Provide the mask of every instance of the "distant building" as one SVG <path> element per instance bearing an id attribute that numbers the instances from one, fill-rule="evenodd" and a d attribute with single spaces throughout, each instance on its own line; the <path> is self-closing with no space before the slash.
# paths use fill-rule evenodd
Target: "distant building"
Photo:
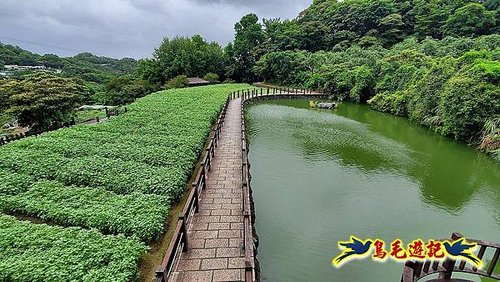
<path id="1" fill-rule="evenodd" d="M 60 69 L 47 68 L 47 67 L 43 65 L 39 66 L 33 66 L 13 65 L 5 65 L 4 67 L 4 71 L 0 72 L 0 76 L 8 76 L 12 75 L 17 71 L 33 71 L 52 72 L 58 74 L 62 73 L 62 70 Z"/>
<path id="2" fill-rule="evenodd" d="M 188 78 L 187 78 L 189 87 L 190 86 L 196 86 L 209 85 L 210 83 L 211 82 L 201 79 L 203 78 L 195 77 L 190 77 Z"/>
<path id="3" fill-rule="evenodd" d="M 11 65 L 4 65 L 4 69 L 7 70 L 11 71 L 24 70 L 45 70 L 46 68 L 46 67 L 42 65 L 43 66 L 29 66 Z"/>

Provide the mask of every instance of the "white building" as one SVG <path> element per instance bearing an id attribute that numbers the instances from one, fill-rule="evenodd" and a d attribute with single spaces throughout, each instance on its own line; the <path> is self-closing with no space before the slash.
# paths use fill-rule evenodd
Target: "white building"
<path id="1" fill-rule="evenodd" d="M 10 65 L 5 65 L 4 68 L 6 70 L 14 71 L 19 70 L 45 70 L 46 68 L 46 67 L 42 65 L 43 66 L 28 66 Z"/>

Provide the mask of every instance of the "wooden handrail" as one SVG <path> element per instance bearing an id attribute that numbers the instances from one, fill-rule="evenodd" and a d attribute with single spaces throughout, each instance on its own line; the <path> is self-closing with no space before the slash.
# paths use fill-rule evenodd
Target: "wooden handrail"
<path id="1" fill-rule="evenodd" d="M 232 99 L 241 98 L 242 102 L 256 98 L 263 97 L 268 97 L 273 98 L 271 97 L 286 96 L 292 98 L 293 96 L 297 97 L 308 96 L 312 97 L 327 96 L 326 94 L 312 92 L 314 91 L 310 89 L 289 88 L 275 87 L 262 87 L 260 88 L 256 88 L 244 90 L 240 90 L 232 92 L 229 96 Z"/>
<path id="2" fill-rule="evenodd" d="M 210 140 L 205 148 L 200 167 L 196 173 L 195 171 L 195 177 L 187 200 L 180 215 L 179 215 L 175 230 L 170 242 L 162 263 L 156 271 L 156 282 L 163 282 L 168 281 L 168 278 L 174 268 L 175 264 L 178 260 L 178 253 L 187 251 L 189 246 L 187 231 L 191 222 L 193 214 L 198 212 L 199 197 L 206 186 L 206 180 L 211 167 L 212 160 L 214 157 L 215 149 L 218 145 L 218 140 L 220 136 L 221 129 L 230 99 L 228 96 L 215 123 L 212 127 L 211 132 L 209 136 Z"/>
<path id="3" fill-rule="evenodd" d="M 450 279 L 453 273 L 464 273 L 491 278 L 493 279 L 500 280 L 500 274 L 493 272 L 498 262 L 500 255 L 500 244 L 490 241 L 471 239 L 466 239 L 468 243 L 475 243 L 480 247 L 476 257 L 482 260 L 485 253 L 489 248 L 495 250 L 487 270 L 477 269 L 475 266 L 471 267 L 467 267 L 467 262 L 463 259 L 457 267 L 456 264 L 456 260 L 446 260 L 440 265 L 440 261 L 435 261 L 431 263 L 431 261 L 419 262 L 421 261 L 410 261 L 406 262 L 403 268 L 401 279 L 402 282 L 415 282 L 432 274 L 439 274 L 438 278 L 443 280 Z M 464 237 L 459 233 L 453 233 L 451 237 L 452 240 L 456 240 Z M 438 241 L 444 241 L 449 239 L 443 239 Z"/>
<path id="4" fill-rule="evenodd" d="M 242 167 L 242 188 L 243 200 L 242 198 L 244 238 L 243 238 L 245 257 L 245 275 L 244 280 L 247 282 L 252 282 L 256 280 L 255 265 L 255 249 L 253 229 L 252 218 L 252 212 L 250 188 L 250 165 L 248 159 L 248 144 L 246 138 L 246 132 L 243 107 L 244 99 L 242 99 L 241 114 L 241 135 Z M 253 96 L 260 94 L 256 91 L 251 94 Z M 260 95 L 265 95 L 261 88 Z"/>

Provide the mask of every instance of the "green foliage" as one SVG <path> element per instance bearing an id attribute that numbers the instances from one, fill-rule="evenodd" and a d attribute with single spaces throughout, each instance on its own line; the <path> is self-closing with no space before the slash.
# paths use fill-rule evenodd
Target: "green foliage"
<path id="1" fill-rule="evenodd" d="M 285 68 L 289 66 L 288 70 L 293 71 L 294 60 L 290 60 L 293 55 L 278 52 L 302 50 L 311 52 L 326 51 L 345 51 L 354 45 L 366 48 L 383 46 L 389 48 L 411 37 L 429 41 L 426 48 L 435 47 L 432 51 L 441 53 L 441 56 L 460 56 L 449 51 L 461 53 L 475 49 L 492 49 L 494 45 L 499 46 L 498 41 L 488 46 L 478 46 L 486 43 L 468 38 L 448 38 L 447 42 L 436 43 L 434 39 L 442 39 L 451 36 L 476 37 L 482 35 L 497 35 L 500 28 L 500 22 L 496 19 L 500 13 L 500 8 L 496 0 L 482 1 L 460 0 L 455 1 L 437 0 L 385 0 L 381 1 L 363 0 L 340 1 L 336 0 L 315 1 L 294 20 L 265 19 L 259 24 L 257 15 L 251 14 L 246 16 L 235 25 L 236 35 L 235 40 L 226 47 L 225 52 L 228 59 L 226 63 L 227 73 L 230 78 L 241 81 L 249 81 L 259 79 L 271 81 L 275 78 L 265 70 L 263 62 L 267 61 L 271 64 L 278 53 L 284 60 Z M 417 50 L 407 44 L 404 49 L 411 49 L 430 55 L 422 50 Z M 313 73 L 307 79 L 318 76 Z M 253 68 L 254 74 L 247 72 Z M 284 81 L 279 77 L 276 81 Z M 439 43 L 441 46 L 431 46 Z M 450 44 L 452 40 L 456 45 Z"/>
<path id="2" fill-rule="evenodd" d="M 379 93 L 369 100 L 368 101 L 369 105 L 373 108 L 380 111 L 392 113 L 392 114 L 402 116 L 406 116 L 408 113 L 407 106 L 408 100 L 409 92 L 410 91 L 406 90 L 397 91 L 388 93 L 389 92 L 385 92 Z"/>
<path id="3" fill-rule="evenodd" d="M 484 124 L 483 129 L 481 143 L 479 147 L 480 149 L 488 152 L 494 157 L 500 160 L 500 146 L 500 115 L 496 115 L 487 119 Z"/>
<path id="4" fill-rule="evenodd" d="M 3 88 L 9 98 L 9 107 L 8 111 L 17 117 L 18 121 L 21 126 L 28 126 L 35 128 L 45 129 L 55 124 L 61 124 L 65 122 L 69 122 L 72 116 L 74 108 L 81 99 L 87 95 L 86 90 L 78 79 L 68 79 L 44 73 L 40 73 L 31 75 L 18 82 L 12 82 L 4 86 Z"/>
<path id="5" fill-rule="evenodd" d="M 24 221 L 19 221 L 12 217 L 0 214 L 0 275 L 0 280 L 5 281 L 60 281 L 64 280 L 81 281 L 131 281 L 139 278 L 139 271 L 137 266 L 142 256 L 147 251 L 147 247 L 142 243 L 119 236 L 105 236 L 95 230 L 83 230 L 79 228 L 65 228 L 31 223 Z"/>
<path id="6" fill-rule="evenodd" d="M 211 86 L 169 90 L 155 93 L 142 98 L 128 106 L 129 111 L 104 123 L 92 125 L 80 125 L 42 134 L 35 138 L 26 138 L 0 147 L 0 196 L 0 207 L 3 212 L 39 217 L 66 226 L 78 226 L 97 229 L 104 233 L 122 234 L 148 241 L 161 235 L 170 204 L 182 197 L 186 182 L 192 171 L 210 130 L 229 92 L 249 86 L 240 84 L 223 84 Z"/>
<path id="7" fill-rule="evenodd" d="M 410 118 L 430 127 L 439 126 L 438 105 L 446 83 L 456 72 L 456 59 L 449 57 L 435 59 L 429 70 L 416 84 L 413 93 L 410 97 L 408 106 L 409 108 Z"/>
<path id="8" fill-rule="evenodd" d="M 16 46 L 8 45 L 0 43 L 0 59 L 4 64 L 9 65 L 39 65 L 38 59 L 37 55 L 21 48 Z"/>
<path id="9" fill-rule="evenodd" d="M 191 77 L 200 77 L 209 72 L 215 73 L 222 75 L 224 59 L 222 48 L 216 42 L 208 43 L 198 34 L 190 38 L 178 37 L 171 39 L 165 38 L 160 46 L 153 52 L 153 58 L 140 61 L 138 68 L 138 73 L 141 78 L 148 81 L 152 84 L 159 86 L 163 86 L 168 81 L 180 75 L 185 75 Z"/>
<path id="10" fill-rule="evenodd" d="M 264 42 L 265 37 L 262 29 L 262 25 L 258 22 L 258 17 L 254 14 L 248 14 L 235 24 L 235 28 L 236 34 L 234 42 L 229 44 L 225 49 L 225 53 L 227 60 L 226 67 L 227 65 L 227 76 L 237 80 L 246 82 L 253 81 L 255 78 L 252 68 L 259 58 L 261 51 L 259 51 L 257 47 Z"/>
<path id="11" fill-rule="evenodd" d="M 283 52 L 275 52 L 266 54 L 258 61 L 253 69 L 257 75 L 269 81 L 276 81 L 286 85 L 290 85 L 297 84 L 297 73 L 303 70 L 301 65 L 304 61 L 305 57 L 305 52 L 299 52 L 285 51 Z"/>
<path id="12" fill-rule="evenodd" d="M 97 117 L 101 118 L 101 119 L 106 117 L 106 112 L 103 110 L 80 110 L 75 113 L 76 115 L 76 122 L 77 124 L 82 123 L 86 121 L 92 120 L 96 118 Z"/>
<path id="13" fill-rule="evenodd" d="M 440 102 L 439 107 L 442 112 L 442 118 L 443 124 L 440 130 L 441 133 L 452 136 L 457 139 L 470 141 L 478 139 L 486 119 L 500 112 L 500 62 L 496 61 L 486 61 L 466 67 L 449 80 L 445 86 Z"/>
<path id="14" fill-rule="evenodd" d="M 10 91 L 9 90 L 16 85 L 17 81 L 13 79 L 0 79 L 0 116 L 4 116 L 5 115 L 5 111 L 9 108 L 10 104 L 9 99 L 11 95 Z M 2 123 L 0 126 L 4 125 Z"/>
<path id="15" fill-rule="evenodd" d="M 475 38 L 455 38 L 447 37 L 441 40 L 427 39 L 420 42 L 414 38 L 408 38 L 389 49 L 378 47 L 363 48 L 355 47 L 327 52 L 284 51 L 272 52 L 263 55 L 253 68 L 256 74 L 267 80 L 278 84 L 311 87 L 333 95 L 337 98 L 363 103 L 368 101 L 373 109 L 403 116 L 407 116 L 421 124 L 428 126 L 440 133 L 475 144 L 479 144 L 483 126 L 486 120 L 498 112 L 500 71 L 499 57 L 500 35 L 489 35 Z"/>
<path id="16" fill-rule="evenodd" d="M 30 176 L 16 173 L 13 173 L 9 171 L 0 169 L 0 180 L 1 178 L 0 187 L 0 195 L 16 195 L 20 193 L 24 192 L 28 190 L 33 180 Z"/>
<path id="17" fill-rule="evenodd" d="M 215 73 L 208 73 L 203 76 L 203 79 L 210 82 L 211 83 L 218 83 L 220 78 L 219 79 L 219 75 Z"/>
<path id="18" fill-rule="evenodd" d="M 65 226 L 78 226 L 97 229 L 105 234 L 123 234 L 127 236 L 134 236 L 140 240 L 149 241 L 157 237 L 163 231 L 164 223 L 169 211 L 169 198 L 162 196 L 136 193 L 128 195 L 117 195 L 100 188 L 85 188 L 67 187 L 57 182 L 51 181 L 44 181 L 36 182 L 26 188 L 26 181 L 29 177 L 15 174 L 16 177 L 9 176 L 6 180 L 15 178 L 16 182 L 12 181 L 3 185 L 13 187 L 23 187 L 25 191 L 18 191 L 14 195 L 6 193 L 0 187 L 0 211 L 7 214 L 17 214 L 38 217 Z"/>
<path id="19" fill-rule="evenodd" d="M 116 59 L 104 57 L 96 56 L 90 53 L 81 53 L 73 57 L 69 57 L 63 58 L 53 54 L 39 55 L 22 49 L 16 46 L 8 45 L 0 43 L 0 60 L 9 65 L 17 65 L 38 66 L 42 65 L 48 68 L 62 70 L 62 75 L 66 77 L 77 77 L 86 81 L 101 84 L 107 80 L 115 76 L 125 75 L 129 75 L 135 72 L 137 65 L 137 60 L 130 58 Z M 25 71 L 14 76 L 21 77 L 34 73 L 33 71 Z"/>
<path id="20" fill-rule="evenodd" d="M 132 102 L 136 99 L 144 96 L 148 94 L 154 90 L 154 88 L 148 81 L 144 80 L 136 79 L 130 76 L 118 76 L 112 78 L 105 83 L 105 95 L 101 95 L 101 103 L 108 105 L 122 105 L 127 104 Z"/>
<path id="21" fill-rule="evenodd" d="M 365 65 L 356 67 L 353 71 L 353 86 L 349 93 L 349 98 L 360 103 L 364 103 L 371 97 L 374 95 L 375 83 L 375 76 L 372 69 Z"/>
<path id="22" fill-rule="evenodd" d="M 495 26 L 495 12 L 486 10 L 486 9 L 481 3 L 470 3 L 457 9 L 454 14 L 447 19 L 444 28 L 444 35 L 461 36 L 473 36 L 489 34 L 491 29 Z"/>
<path id="23" fill-rule="evenodd" d="M 166 89 L 183 88 L 188 86 L 188 82 L 187 77 L 186 75 L 179 75 L 173 78 L 168 81 L 165 87 Z"/>

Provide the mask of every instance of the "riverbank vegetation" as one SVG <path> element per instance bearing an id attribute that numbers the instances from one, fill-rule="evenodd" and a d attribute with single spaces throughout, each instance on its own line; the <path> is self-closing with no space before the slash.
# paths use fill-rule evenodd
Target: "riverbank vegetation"
<path id="1" fill-rule="evenodd" d="M 317 0 L 294 20 L 263 20 L 262 25 L 256 15 L 247 15 L 235 26 L 236 38 L 226 49 L 229 64 L 226 68 L 228 76 L 245 81 L 263 80 L 270 83 L 316 89 L 333 95 L 338 99 L 370 104 L 372 109 L 406 117 L 443 135 L 463 141 L 487 151 L 498 158 L 500 151 L 498 130 L 490 130 L 500 116 L 500 43 L 499 27 L 500 4 L 496 1 L 446 1 L 442 0 L 428 1 L 413 0 L 405 1 L 384 0 L 380 1 L 356 0 L 343 1 L 327 0 Z"/>
<path id="2" fill-rule="evenodd" d="M 263 56 L 254 68 L 257 73 L 274 82 L 318 89 L 333 95 L 338 99 L 370 104 L 373 109 L 407 117 L 444 135 L 476 145 L 488 134 L 488 139 L 494 140 L 499 137 L 494 130 L 484 130 L 485 124 L 499 118 L 500 110 L 500 66 L 499 57 L 500 36 L 492 35 L 473 39 L 465 39 L 449 38 L 442 40 L 427 39 L 421 42 L 411 38 L 388 49 L 374 47 L 366 48 L 355 46 L 342 51 L 321 52 L 290 51 L 274 52 Z"/>

